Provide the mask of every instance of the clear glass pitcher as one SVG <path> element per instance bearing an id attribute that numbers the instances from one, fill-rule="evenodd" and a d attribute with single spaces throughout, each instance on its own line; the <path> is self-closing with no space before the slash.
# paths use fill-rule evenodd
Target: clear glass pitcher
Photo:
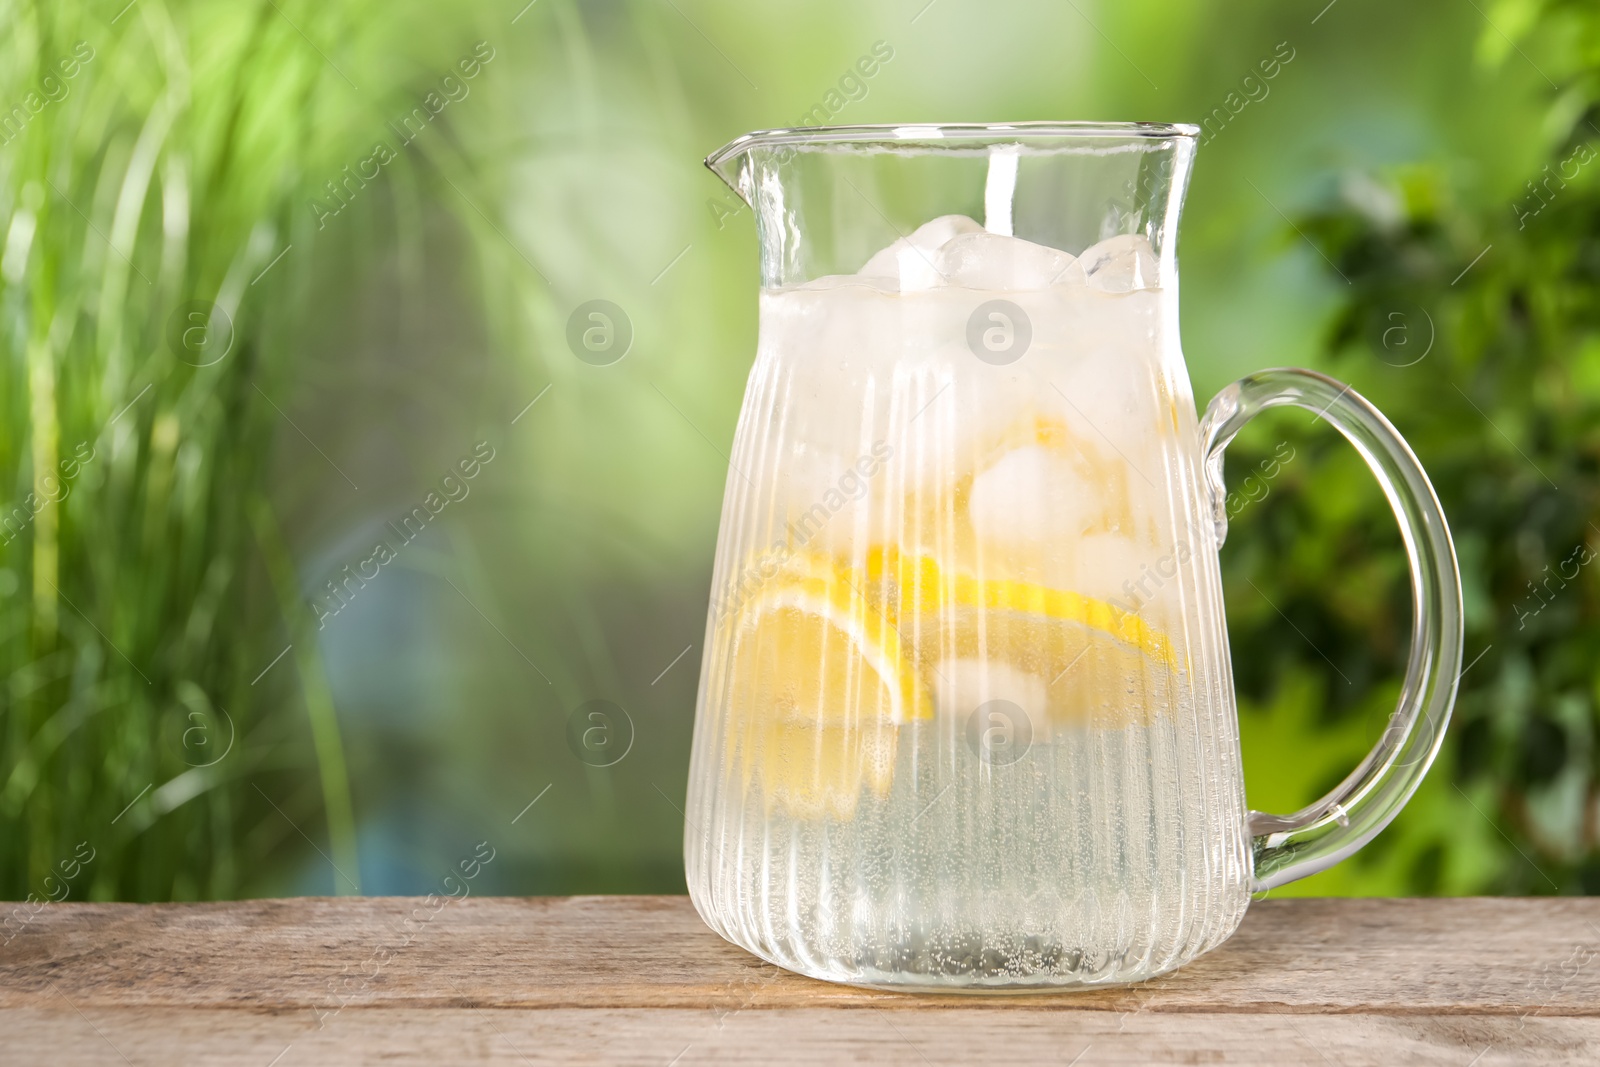
<path id="1" fill-rule="evenodd" d="M 716 557 L 686 810 L 687 885 L 700 915 L 719 934 L 771 962 L 821 979 L 902 989 L 1015 991 L 1141 980 L 1179 966 L 1227 939 L 1254 892 L 1321 870 L 1358 849 L 1396 816 L 1436 754 L 1455 696 L 1462 642 L 1459 578 L 1445 516 L 1413 454 L 1385 418 L 1347 387 L 1305 369 L 1264 371 L 1225 388 L 1198 422 L 1179 342 L 1176 235 L 1198 128 L 1163 124 L 811 128 L 748 134 L 706 160 L 755 211 L 761 268 L 759 343 L 733 447 Z M 1399 705 L 1376 749 L 1330 795 L 1292 816 L 1247 812 L 1217 555 L 1226 532 L 1223 448 L 1256 411 L 1286 403 L 1314 410 L 1360 450 L 1393 506 L 1410 559 L 1415 610 L 1409 664 Z"/>

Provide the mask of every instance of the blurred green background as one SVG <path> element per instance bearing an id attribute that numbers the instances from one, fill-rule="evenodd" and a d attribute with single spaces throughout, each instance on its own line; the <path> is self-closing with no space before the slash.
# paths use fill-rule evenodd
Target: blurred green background
<path id="1" fill-rule="evenodd" d="M 1443 756 L 1392 828 L 1355 858 L 1280 895 L 1600 892 L 1600 795 L 1596 789 L 1600 583 L 1580 560 L 1596 549 L 1600 390 L 1600 119 L 1600 36 L 1585 6 L 1539 0 L 1463 2 L 822 2 L 802 6 L 707 0 L 423 2 L 59 0 L 0 4 L 0 671 L 0 897 L 154 900 L 311 893 L 426 893 L 489 845 L 475 893 L 681 892 L 682 799 L 725 459 L 755 346 L 756 244 L 750 216 L 699 161 L 742 131 L 796 124 L 1090 119 L 1212 122 L 1196 168 L 1181 239 L 1183 340 L 1197 398 L 1266 365 L 1311 365 L 1349 381 L 1390 415 L 1431 473 L 1456 535 L 1467 596 L 1466 674 Z M 1295 456 L 1239 510 L 1222 557 L 1252 807 L 1291 811 L 1340 781 L 1385 727 L 1405 661 L 1410 609 L 1403 554 L 1386 505 L 1353 451 L 1306 415 L 1258 419 L 1230 454 L 1231 485 L 1288 442 Z M 578 361 L 565 341 L 572 310 L 594 298 L 619 304 L 634 330 L 627 358 L 604 368 Z M 626 755 L 607 768 L 582 763 L 568 742 L 568 718 L 595 699 L 621 707 Z M 893 54 L 869 80 L 841 81 L 875 47 Z M 1245 81 L 1275 55 L 1277 77 Z"/>

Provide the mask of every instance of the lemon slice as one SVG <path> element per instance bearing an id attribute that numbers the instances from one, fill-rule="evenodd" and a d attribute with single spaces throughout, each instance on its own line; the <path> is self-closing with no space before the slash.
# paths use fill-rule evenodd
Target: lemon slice
<path id="1" fill-rule="evenodd" d="M 937 685 L 941 662 L 999 662 L 1033 675 L 1047 684 L 1045 714 L 1056 724 L 1116 726 L 1142 720 L 1168 706 L 1172 675 L 1182 664 L 1171 640 L 1139 616 L 1093 597 L 1018 580 L 980 578 L 967 573 L 945 571 L 932 556 L 902 553 L 896 546 L 879 546 L 868 553 L 862 584 L 870 600 L 891 618 L 912 645 L 911 662 Z"/>
<path id="2" fill-rule="evenodd" d="M 800 818 L 852 818 L 864 787 L 885 796 L 892 782 L 899 725 L 932 716 L 932 698 L 905 654 L 892 623 L 865 601 L 832 564 L 810 559 L 801 562 L 779 578 L 776 588 L 741 613 L 733 639 L 728 738 L 729 757 L 741 770 L 746 788 L 759 788 L 768 800 Z"/>
<path id="3" fill-rule="evenodd" d="M 1020 580 L 980 578 L 963 572 L 946 572 L 932 555 L 903 553 L 894 545 L 876 546 L 867 553 L 864 585 L 870 602 L 881 607 L 894 622 L 914 614 L 961 609 L 1014 613 L 1073 623 L 1101 632 L 1144 653 L 1148 658 L 1172 668 L 1178 664 L 1170 641 L 1136 614 L 1099 599 Z"/>

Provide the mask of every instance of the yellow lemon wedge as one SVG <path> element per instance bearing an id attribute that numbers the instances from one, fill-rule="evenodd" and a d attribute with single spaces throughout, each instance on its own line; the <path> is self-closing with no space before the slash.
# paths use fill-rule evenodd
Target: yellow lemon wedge
<path id="1" fill-rule="evenodd" d="M 1140 617 L 1101 599 L 1016 579 L 983 577 L 942 565 L 934 556 L 880 544 L 853 562 L 814 551 L 794 554 L 757 597 L 730 617 L 732 666 L 728 676 L 726 745 L 730 765 L 738 768 L 745 786 L 796 818 L 852 819 L 865 790 L 886 796 L 892 785 L 901 726 L 934 717 L 937 705 L 956 715 L 968 712 L 948 664 L 1001 664 L 1039 679 L 1046 706 L 1027 710 L 1052 726 L 1122 727 L 1167 707 L 1172 675 L 1181 664 L 1171 640 Z"/>
<path id="2" fill-rule="evenodd" d="M 847 576 L 823 560 L 800 561 L 777 578 L 773 589 L 748 606 L 737 618 L 730 682 L 728 744 L 729 759 L 741 769 L 746 788 L 759 788 L 768 801 L 801 818 L 852 818 L 864 787 L 882 797 L 891 786 L 900 725 L 932 716 L 932 699 L 909 659 L 891 622 L 852 589 Z"/>
<path id="3" fill-rule="evenodd" d="M 867 552 L 863 586 L 870 601 L 883 607 L 892 621 L 914 614 L 961 608 L 1039 616 L 1089 627 L 1137 648 L 1153 660 L 1174 667 L 1177 661 L 1169 640 L 1136 615 L 1103 600 L 1020 580 L 981 578 L 958 571 L 946 572 L 932 555 L 903 553 L 896 545 L 880 545 Z M 813 559 L 807 566 L 814 568 L 821 565 Z"/>
<path id="4" fill-rule="evenodd" d="M 960 661 L 999 662 L 1038 677 L 1046 686 L 1046 716 L 1056 724 L 1117 726 L 1141 719 L 1167 705 L 1171 675 L 1181 664 L 1171 640 L 1136 614 L 1099 599 L 1019 580 L 982 578 L 958 571 L 946 571 L 930 555 L 902 553 L 896 546 L 878 546 L 868 553 L 862 583 L 870 600 L 892 618 L 912 649 L 911 659 L 919 671 L 938 682 L 941 663 Z"/>

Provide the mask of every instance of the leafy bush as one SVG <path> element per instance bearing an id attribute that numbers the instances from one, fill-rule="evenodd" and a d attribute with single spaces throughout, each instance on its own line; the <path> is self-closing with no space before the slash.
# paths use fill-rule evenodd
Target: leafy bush
<path id="1" fill-rule="evenodd" d="M 1600 17 L 1590 5 L 1520 4 L 1515 21 L 1527 34 L 1514 42 L 1486 29 L 1483 49 L 1489 63 L 1531 62 L 1530 49 L 1564 87 L 1550 101 L 1548 164 L 1502 205 L 1469 209 L 1443 169 L 1406 168 L 1378 177 L 1348 176 L 1329 208 L 1299 222 L 1350 289 L 1325 341 L 1330 364 L 1385 411 L 1406 413 L 1400 426 L 1427 468 L 1452 524 L 1465 587 L 1467 669 L 1445 752 L 1420 800 L 1355 866 L 1399 865 L 1378 892 L 1600 893 L 1600 674 L 1600 480 Z M 1330 471 L 1290 499 L 1268 500 L 1239 553 L 1243 574 L 1263 583 L 1273 559 L 1283 609 L 1351 684 L 1304 685 L 1304 678 L 1331 677 L 1313 647 L 1291 645 L 1283 661 L 1241 663 L 1241 691 L 1259 705 L 1300 685 L 1325 722 L 1382 717 L 1394 699 L 1369 679 L 1402 672 L 1407 638 L 1395 622 L 1409 617 L 1406 576 L 1391 564 L 1371 564 L 1377 544 L 1395 545 L 1387 504 L 1349 463 L 1329 457 Z M 1236 643 L 1283 644 L 1274 613 L 1233 620 Z M 1342 592 L 1330 615 L 1312 589 Z M 1317 438 L 1316 455 L 1346 446 Z"/>

